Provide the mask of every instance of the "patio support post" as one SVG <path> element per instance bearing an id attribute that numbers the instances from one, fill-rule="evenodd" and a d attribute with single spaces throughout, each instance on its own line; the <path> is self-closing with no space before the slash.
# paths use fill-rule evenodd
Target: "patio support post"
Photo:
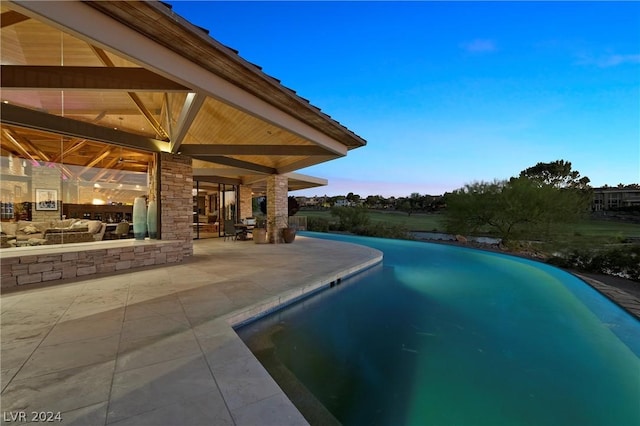
<path id="1" fill-rule="evenodd" d="M 281 230 L 288 226 L 288 178 L 284 175 L 269 175 L 267 179 L 267 231 L 270 243 L 281 243 L 282 239 Z"/>
<path id="2" fill-rule="evenodd" d="M 240 219 L 243 219 L 253 217 L 252 196 L 252 191 L 251 186 L 241 185 L 239 187 L 239 193 L 238 197 L 239 201 L 240 213 Z"/>

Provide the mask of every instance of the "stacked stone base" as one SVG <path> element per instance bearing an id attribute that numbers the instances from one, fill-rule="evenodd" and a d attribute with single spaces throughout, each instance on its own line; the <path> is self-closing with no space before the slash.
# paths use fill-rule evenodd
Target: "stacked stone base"
<path id="1" fill-rule="evenodd" d="M 95 274 L 110 273 L 147 266 L 175 263 L 182 261 L 184 243 L 180 241 L 170 242 L 146 243 L 142 245 L 130 245 L 109 248 L 46 254 L 26 253 L 14 256 L 4 256 L 0 259 L 1 269 L 1 285 L 3 289 L 29 284 L 33 284 L 81 277 L 88 278 Z"/>

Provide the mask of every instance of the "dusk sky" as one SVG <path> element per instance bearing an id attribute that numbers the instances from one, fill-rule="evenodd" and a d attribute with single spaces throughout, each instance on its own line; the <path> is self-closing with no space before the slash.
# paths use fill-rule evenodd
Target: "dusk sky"
<path id="1" fill-rule="evenodd" d="M 276 78 L 367 141 L 367 146 L 350 152 L 347 157 L 298 171 L 330 180 L 328 186 L 291 193 L 295 195 L 344 195 L 351 191 L 360 195 L 407 196 L 414 193 L 438 195 L 477 180 L 506 179 L 541 161 L 568 160 L 574 168 L 590 178 L 593 186 L 640 183 L 640 3 L 632 2 L 252 2 L 171 1 L 174 11 L 193 23 L 209 30 L 212 37 L 237 51 L 245 59 L 262 67 L 264 72 Z"/>

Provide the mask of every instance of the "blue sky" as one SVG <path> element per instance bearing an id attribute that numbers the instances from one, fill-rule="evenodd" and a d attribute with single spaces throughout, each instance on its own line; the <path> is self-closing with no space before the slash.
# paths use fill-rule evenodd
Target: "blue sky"
<path id="1" fill-rule="evenodd" d="M 297 195 L 343 195 L 351 191 L 361 195 L 406 196 L 413 192 L 436 195 L 478 180 L 506 179 L 541 161 L 567 160 L 596 186 L 640 183 L 640 3 L 636 2 L 305 2 L 248 2 L 172 1 L 174 11 L 195 24 L 208 29 L 213 38 L 239 51 L 240 56 L 255 64 L 369 142 L 366 147 L 352 151 L 344 158 L 300 170 L 300 172 L 329 179 L 329 186 L 293 193 Z"/>

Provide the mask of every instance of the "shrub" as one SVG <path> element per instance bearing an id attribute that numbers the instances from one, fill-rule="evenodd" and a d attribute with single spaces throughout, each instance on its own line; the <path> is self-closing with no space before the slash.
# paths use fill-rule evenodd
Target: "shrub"
<path id="1" fill-rule="evenodd" d="M 339 230 L 357 233 L 361 230 L 365 229 L 370 223 L 370 220 L 367 209 L 362 207 L 333 207 L 331 210 L 331 215 L 338 218 L 339 222 Z"/>
<path id="2" fill-rule="evenodd" d="M 358 229 L 355 233 L 359 235 L 367 236 L 384 238 L 401 239 L 413 239 L 405 226 L 399 225 L 379 223 L 374 223 L 376 224 L 371 224 L 363 228 Z"/>
<path id="3" fill-rule="evenodd" d="M 588 272 L 619 276 L 640 282 L 640 245 L 631 245 L 629 246 L 621 246 L 602 250 L 588 249 L 574 249 L 563 255 L 551 257 L 547 262 L 553 265 L 564 268 L 575 269 Z"/>
<path id="4" fill-rule="evenodd" d="M 328 232 L 331 227 L 331 223 L 328 219 L 310 216 L 307 219 L 307 230 L 311 231 L 320 232 Z"/>

